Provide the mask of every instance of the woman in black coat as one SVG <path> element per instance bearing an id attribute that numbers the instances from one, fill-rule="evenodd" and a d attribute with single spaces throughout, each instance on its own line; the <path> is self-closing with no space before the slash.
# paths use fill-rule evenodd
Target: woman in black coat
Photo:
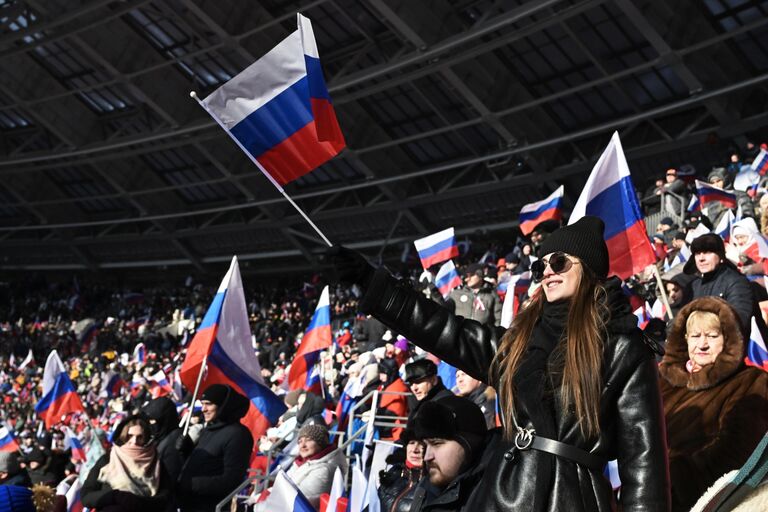
<path id="1" fill-rule="evenodd" d="M 601 219 L 586 217 L 553 233 L 541 245 L 542 260 L 532 266 L 533 276 L 542 285 L 505 333 L 454 315 L 380 269 L 375 272 L 359 254 L 342 248 L 331 254 L 341 280 L 357 282 L 366 289 L 359 308 L 450 364 L 498 390 L 504 424 L 504 440 L 491 461 L 473 501 L 465 510 L 504 511 L 614 511 L 613 492 L 602 472 L 608 460 L 617 459 L 622 483 L 620 506 L 623 511 L 668 511 L 670 496 L 666 448 L 657 370 L 652 350 L 645 344 L 617 278 L 605 281 L 609 264 Z"/>
<path id="2" fill-rule="evenodd" d="M 101 457 L 89 472 L 81 491 L 82 504 L 95 512 L 164 512 L 168 505 L 173 481 L 163 469 L 154 444 L 150 442 L 150 425 L 143 417 L 134 416 L 126 419 L 118 427 L 115 432 L 116 441 L 110 452 Z"/>

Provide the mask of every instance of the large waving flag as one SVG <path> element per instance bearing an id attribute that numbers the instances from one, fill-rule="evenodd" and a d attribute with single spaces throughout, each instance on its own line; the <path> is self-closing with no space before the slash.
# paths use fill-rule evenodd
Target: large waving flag
<path id="1" fill-rule="evenodd" d="M 414 244 L 418 252 L 422 265 L 425 270 L 432 266 L 458 256 L 459 252 L 455 237 L 454 228 L 452 227 L 442 231 L 414 241 Z"/>
<path id="2" fill-rule="evenodd" d="M 713 185 L 697 180 L 695 182 L 700 204 L 703 208 L 707 203 L 720 202 L 725 208 L 736 208 L 737 202 L 735 193 L 726 191 Z"/>
<path id="3" fill-rule="evenodd" d="M 315 169 L 339 153 L 346 145 L 336 118 L 320 65 L 319 56 L 310 20 L 298 13 L 298 29 L 265 55 L 200 102 L 221 123 L 222 127 L 229 131 L 241 147 L 257 160 L 277 183 L 284 185 Z"/>
<path id="4" fill-rule="evenodd" d="M 290 389 L 302 389 L 315 392 L 318 396 L 321 392 L 320 376 L 316 366 L 321 351 L 328 348 L 332 345 L 332 337 L 330 321 L 329 289 L 327 285 L 322 291 L 315 312 L 298 348 L 290 368 L 288 377 Z"/>
<path id="5" fill-rule="evenodd" d="M 78 412 L 84 412 L 84 408 L 74 386 L 66 372 L 64 366 L 55 350 L 53 350 L 47 359 L 43 377 L 43 397 L 35 407 L 35 411 L 44 421 L 45 427 L 49 429 L 60 421 L 63 415 Z"/>
<path id="6" fill-rule="evenodd" d="M 609 251 L 610 263 L 609 274 L 616 275 L 623 279 L 641 271 L 649 265 L 655 263 L 656 257 L 646 232 L 646 228 L 640 210 L 635 189 L 631 179 L 629 169 L 619 137 L 618 132 L 614 132 L 610 142 L 595 165 L 569 219 L 569 225 L 586 215 L 599 216 L 605 223 L 604 237 Z"/>
<path id="7" fill-rule="evenodd" d="M 751 169 L 759 174 L 759 175 L 764 176 L 768 171 L 768 151 L 761 148 L 761 150 L 753 161 L 751 165 Z"/>
<path id="8" fill-rule="evenodd" d="M 564 186 L 562 185 L 546 198 L 542 200 L 524 205 L 520 210 L 519 219 L 519 227 L 523 235 L 527 235 L 531 233 L 538 224 L 547 220 L 560 220 L 562 217 L 562 202 L 564 194 Z"/>
<path id="9" fill-rule="evenodd" d="M 187 389 L 194 389 L 204 359 L 208 360 L 201 386 L 201 390 L 212 384 L 228 384 L 251 400 L 249 410 L 241 422 L 250 429 L 255 441 L 254 446 L 258 446 L 258 440 L 270 426 L 274 425 L 287 408 L 263 381 L 260 366 L 251 344 L 251 334 L 241 278 L 237 258 L 233 257 L 231 264 L 201 324 L 190 345 L 179 375 Z"/>
<path id="10" fill-rule="evenodd" d="M 0 452 L 15 452 L 19 450 L 19 446 L 13 435 L 5 425 L 0 428 Z"/>
<path id="11" fill-rule="evenodd" d="M 745 359 L 745 363 L 750 366 L 754 366 L 762 369 L 768 371 L 768 349 L 759 330 L 754 317 L 751 317 L 751 327 L 750 338 L 747 350 L 747 355 Z"/>
<path id="12" fill-rule="evenodd" d="M 451 291 L 461 285 L 461 279 L 452 260 L 450 260 L 441 266 L 435 278 L 435 286 L 437 287 L 443 298 L 447 298 Z"/>

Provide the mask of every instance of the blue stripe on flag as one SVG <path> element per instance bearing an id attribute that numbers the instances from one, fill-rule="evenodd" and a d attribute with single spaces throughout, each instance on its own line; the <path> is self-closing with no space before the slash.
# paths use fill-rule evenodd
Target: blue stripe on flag
<path id="1" fill-rule="evenodd" d="M 330 96 L 327 89 L 319 59 L 305 55 L 305 61 L 309 83 L 309 96 L 312 98 L 325 99 L 330 101 Z"/>
<path id="2" fill-rule="evenodd" d="M 330 325 L 330 306 L 322 306 L 324 307 L 317 308 L 314 313 L 311 321 L 306 331 L 307 333 L 312 330 L 319 327 Z"/>
<path id="3" fill-rule="evenodd" d="M 605 224 L 604 238 L 607 240 L 629 228 L 642 218 L 632 182 L 629 176 L 625 176 L 590 200 L 586 207 L 586 214 L 600 217 Z"/>
<path id="4" fill-rule="evenodd" d="M 448 237 L 450 238 L 441 241 L 431 246 L 418 251 L 420 259 L 424 259 L 428 257 L 450 248 L 455 245 L 454 241 L 454 237 Z"/>
<path id="5" fill-rule="evenodd" d="M 532 220 L 537 218 L 547 211 L 553 209 L 559 208 L 561 203 L 562 197 L 558 196 L 552 200 L 540 206 L 536 209 L 531 211 L 521 211 L 519 215 L 519 222 L 523 222 L 527 220 Z"/>
<path id="6" fill-rule="evenodd" d="M 278 419 L 287 409 L 283 402 L 267 387 L 257 382 L 246 373 L 235 363 L 228 356 L 220 345 L 217 340 L 214 344 L 208 359 L 208 364 L 214 365 L 218 368 L 247 395 L 251 402 L 263 416 L 267 418 L 272 426 Z"/>
<path id="7" fill-rule="evenodd" d="M 224 291 L 216 294 L 210 305 L 202 322 L 198 330 L 198 331 L 212 326 L 218 323 L 226 292 Z"/>
<path id="8" fill-rule="evenodd" d="M 256 158 L 288 138 L 309 123 L 314 119 L 311 107 L 308 78 L 305 76 L 258 109 L 251 113 L 244 119 L 231 128 L 231 132 L 251 153 Z"/>

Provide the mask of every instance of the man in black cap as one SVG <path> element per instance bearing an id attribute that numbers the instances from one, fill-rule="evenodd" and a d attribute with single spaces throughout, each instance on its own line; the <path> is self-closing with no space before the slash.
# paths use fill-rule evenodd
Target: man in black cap
<path id="1" fill-rule="evenodd" d="M 696 274 L 697 278 L 692 283 L 693 299 L 706 296 L 720 297 L 728 302 L 738 314 L 743 332 L 748 333 L 750 328 L 750 320 L 757 310 L 757 305 L 753 300 L 753 296 L 748 279 L 740 273 L 730 261 L 726 259 L 723 240 L 718 234 L 708 233 L 695 238 L 690 247 L 692 255 L 686 263 L 684 269 L 685 273 L 691 275 Z M 762 318 L 758 311 L 757 317 Z"/>
<path id="2" fill-rule="evenodd" d="M 464 285 L 451 291 L 446 301 L 446 306 L 458 315 L 468 319 L 474 320 L 492 327 L 500 325 L 502 304 L 498 296 L 492 287 L 488 286 L 485 280 L 485 273 L 482 265 L 475 263 L 466 266 L 464 274 Z"/>
<path id="3" fill-rule="evenodd" d="M 189 437 L 181 437 L 177 446 L 182 453 L 188 453 L 179 477 L 176 495 L 182 512 L 207 512 L 215 509 L 216 505 L 238 486 L 245 478 L 253 446 L 253 439 L 248 429 L 239 422 L 250 406 L 249 399 L 239 393 L 229 385 L 213 384 L 202 393 L 201 400 L 205 425 L 196 446 L 191 447 L 192 443 Z"/>
<path id="4" fill-rule="evenodd" d="M 498 430 L 488 431 L 484 417 L 478 406 L 465 398 L 453 396 L 427 403 L 415 417 L 412 426 L 416 438 L 424 441 L 426 445 L 424 463 L 428 476 L 420 482 L 413 499 L 410 511 L 473 511 L 481 509 L 472 505 L 472 498 L 476 493 L 487 463 L 493 454 L 498 440 Z"/>
<path id="5" fill-rule="evenodd" d="M 434 362 L 428 359 L 420 359 L 405 366 L 405 381 L 417 401 L 409 403 L 409 411 L 410 409 L 409 421 L 413 418 L 423 404 L 429 401 L 437 400 L 446 397 L 453 396 L 453 393 L 444 386 L 441 379 L 437 374 L 437 367 Z"/>

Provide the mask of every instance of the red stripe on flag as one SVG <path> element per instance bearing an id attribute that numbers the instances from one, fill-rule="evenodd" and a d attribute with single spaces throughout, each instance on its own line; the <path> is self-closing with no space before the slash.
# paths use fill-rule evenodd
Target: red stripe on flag
<path id="1" fill-rule="evenodd" d="M 186 356 L 182 364 L 180 375 L 182 382 L 186 388 L 190 390 L 194 389 L 203 358 L 207 357 L 215 340 L 218 328 L 218 324 L 214 324 L 209 327 L 202 329 L 196 333 L 190 345 Z"/>
<path id="2" fill-rule="evenodd" d="M 656 257 L 647 235 L 644 222 L 640 220 L 628 228 L 606 241 L 610 260 L 610 268 L 609 275 L 616 275 L 624 279 L 645 269 L 649 265 L 655 263 Z"/>
<path id="3" fill-rule="evenodd" d="M 337 155 L 345 146 L 344 142 L 319 142 L 314 120 L 312 121 L 276 146 L 256 158 L 279 184 L 284 185 L 308 173 Z"/>
<path id="4" fill-rule="evenodd" d="M 338 143 L 342 144 L 342 149 L 345 145 L 345 139 L 338 123 L 334 108 L 330 102 L 326 99 L 310 98 L 311 105 L 319 141 L 325 141 Z"/>
<path id="5" fill-rule="evenodd" d="M 63 416 L 71 413 L 80 412 L 84 412 L 84 407 L 78 395 L 74 392 L 68 392 L 57 398 L 45 411 L 41 411 L 39 415 L 44 421 L 46 429 L 49 429 L 60 422 Z"/>
<path id="6" fill-rule="evenodd" d="M 450 247 L 438 252 L 431 255 L 426 258 L 421 259 L 422 264 L 423 268 L 427 269 L 433 265 L 443 262 L 455 257 L 459 256 L 458 245 L 454 245 Z"/>
<path id="7" fill-rule="evenodd" d="M 523 235 L 527 235 L 531 233 L 538 224 L 548 220 L 561 220 L 562 217 L 560 208 L 551 208 L 541 213 L 537 218 L 528 220 L 521 223 L 519 227 Z"/>
<path id="8" fill-rule="evenodd" d="M 305 354 L 328 348 L 332 345 L 332 340 L 331 325 L 321 325 L 307 332 L 302 339 L 301 344 L 295 355 L 296 360 L 297 359 Z"/>

